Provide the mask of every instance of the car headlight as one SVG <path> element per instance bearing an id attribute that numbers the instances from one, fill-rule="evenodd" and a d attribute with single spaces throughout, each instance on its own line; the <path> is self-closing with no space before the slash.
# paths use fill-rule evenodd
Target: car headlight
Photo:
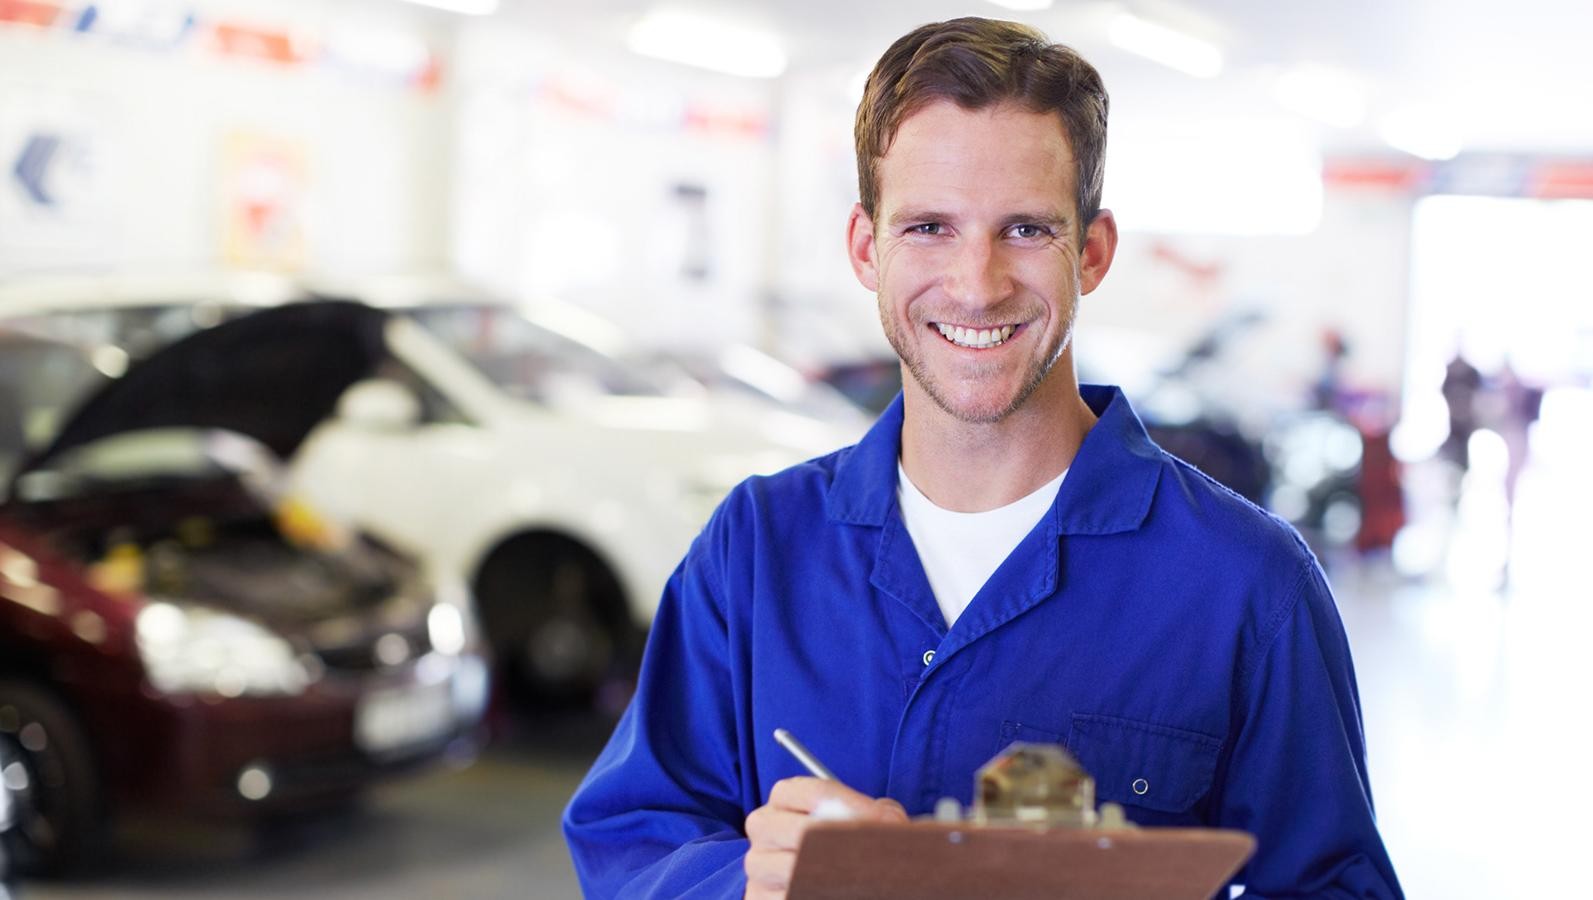
<path id="1" fill-rule="evenodd" d="M 139 611 L 136 622 L 137 646 L 151 685 L 162 693 L 215 693 L 227 697 L 301 694 L 312 679 L 287 641 L 258 624 L 218 610 L 155 601 Z"/>
<path id="2" fill-rule="evenodd" d="M 431 607 L 427 617 L 428 635 L 432 648 L 446 655 L 453 656 L 457 655 L 465 649 L 467 641 L 464 617 L 460 609 L 446 602 L 440 602 Z"/>

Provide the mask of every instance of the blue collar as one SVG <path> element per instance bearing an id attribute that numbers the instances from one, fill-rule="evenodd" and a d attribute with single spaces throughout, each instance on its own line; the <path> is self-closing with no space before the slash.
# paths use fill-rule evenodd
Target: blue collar
<path id="1" fill-rule="evenodd" d="M 1052 509 L 1059 534 L 1111 534 L 1137 529 L 1147 515 L 1165 455 L 1152 442 L 1121 390 L 1113 386 L 1081 385 L 1081 395 L 1098 418 L 1081 445 Z M 897 472 L 904 404 L 900 393 L 868 432 L 838 463 L 825 506 L 830 520 L 844 524 L 883 526 L 896 506 Z"/>

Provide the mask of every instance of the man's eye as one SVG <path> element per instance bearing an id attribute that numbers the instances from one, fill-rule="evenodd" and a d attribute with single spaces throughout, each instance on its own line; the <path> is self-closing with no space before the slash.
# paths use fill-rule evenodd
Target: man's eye
<path id="1" fill-rule="evenodd" d="M 1049 233 L 1047 229 L 1042 226 L 1033 224 L 1018 224 L 1011 227 L 1011 231 L 1012 235 L 1019 238 L 1028 239 L 1037 238 L 1045 236 Z"/>
<path id="2" fill-rule="evenodd" d="M 927 235 L 938 235 L 942 233 L 942 224 L 933 222 L 914 225 L 909 228 L 909 233 Z"/>

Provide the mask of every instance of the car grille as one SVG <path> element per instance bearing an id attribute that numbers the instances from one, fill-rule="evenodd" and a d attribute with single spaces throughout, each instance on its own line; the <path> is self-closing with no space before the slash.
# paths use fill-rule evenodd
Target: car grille
<path id="1" fill-rule="evenodd" d="M 407 629 L 377 629 L 364 634 L 360 640 L 337 645 L 316 647 L 316 654 L 327 669 L 350 672 L 363 672 L 379 670 L 403 664 L 428 653 L 432 648 L 423 622 Z"/>

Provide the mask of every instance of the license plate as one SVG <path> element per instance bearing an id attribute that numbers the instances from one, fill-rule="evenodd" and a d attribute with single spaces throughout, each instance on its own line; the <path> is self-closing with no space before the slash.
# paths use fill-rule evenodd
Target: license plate
<path id="1" fill-rule="evenodd" d="M 454 723 L 454 710 L 448 682 L 374 691 L 362 700 L 356 711 L 355 738 L 362 750 L 371 753 L 383 753 L 433 739 L 445 733 Z"/>

